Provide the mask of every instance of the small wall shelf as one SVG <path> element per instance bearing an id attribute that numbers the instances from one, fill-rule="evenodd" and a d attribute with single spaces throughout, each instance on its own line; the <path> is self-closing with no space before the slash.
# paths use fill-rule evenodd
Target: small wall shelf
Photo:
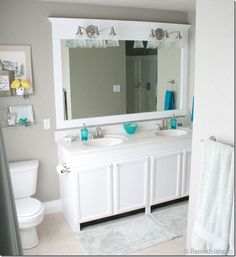
<path id="1" fill-rule="evenodd" d="M 34 107 L 30 104 L 26 105 L 18 105 L 10 106 L 6 109 L 4 110 L 0 110 L 0 123 L 2 127 L 19 127 L 23 126 L 25 127 L 29 127 L 35 124 L 35 121 L 33 108 Z"/>
<path id="2" fill-rule="evenodd" d="M 13 125 L 1 124 L 0 122 L 0 126 L 3 128 L 10 128 L 23 127 L 28 128 L 33 126 L 37 124 L 38 123 L 33 122 L 35 123 L 31 123 L 30 125 L 25 125 L 17 124 Z"/>

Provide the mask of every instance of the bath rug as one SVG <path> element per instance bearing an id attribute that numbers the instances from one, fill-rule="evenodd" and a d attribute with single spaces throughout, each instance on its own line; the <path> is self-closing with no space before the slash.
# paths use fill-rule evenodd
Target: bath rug
<path id="1" fill-rule="evenodd" d="M 153 210 L 152 214 L 151 214 L 154 219 L 165 228 L 168 232 L 168 233 L 172 234 L 176 237 L 182 236 L 186 235 L 187 223 L 188 208 L 188 204 L 185 202 L 182 202 L 171 205 L 172 206 L 167 206 Z"/>
<path id="2" fill-rule="evenodd" d="M 105 223 L 85 228 L 77 235 L 84 250 L 87 254 L 92 255 L 126 255 L 133 252 L 146 248 L 159 243 L 173 239 L 173 235 L 169 234 L 165 229 L 149 216 L 144 214 L 131 215 L 132 216 L 113 221 L 105 222 Z"/>
<path id="3" fill-rule="evenodd" d="M 129 217 L 122 218 L 83 228 L 81 232 L 77 236 L 85 253 L 91 255 L 126 255 L 152 246 L 175 238 L 186 234 L 187 218 L 187 211 L 188 205 L 185 201 L 184 203 L 179 203 L 164 207 L 159 208 L 153 211 L 150 215 L 146 215 L 143 213 L 129 216 Z"/>

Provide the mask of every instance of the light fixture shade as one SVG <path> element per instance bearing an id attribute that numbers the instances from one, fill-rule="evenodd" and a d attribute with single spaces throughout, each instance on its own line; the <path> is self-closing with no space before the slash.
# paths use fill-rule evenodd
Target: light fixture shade
<path id="1" fill-rule="evenodd" d="M 114 29 L 114 26 L 113 28 L 112 26 L 111 31 L 109 35 L 109 37 L 107 41 L 107 47 L 117 47 L 119 46 L 119 42 L 117 38 L 117 35 Z"/>
<path id="2" fill-rule="evenodd" d="M 157 48 L 157 44 L 155 34 L 153 29 L 152 29 L 149 35 L 149 36 L 146 48 L 149 49 L 155 49 Z"/>
<path id="3" fill-rule="evenodd" d="M 176 46 L 180 48 L 183 48 L 184 46 L 184 41 L 181 35 L 180 34 L 179 32 L 179 36 L 176 38 L 175 43 L 176 41 Z"/>
<path id="4" fill-rule="evenodd" d="M 76 40 L 72 39 L 68 39 L 70 40 L 66 40 L 65 43 L 65 47 L 72 48 L 76 48 L 77 47 L 76 42 Z"/>
<path id="5" fill-rule="evenodd" d="M 93 43 L 93 47 L 98 48 L 106 48 L 107 47 L 106 42 L 105 40 L 97 39 L 92 41 L 95 41 Z"/>
<path id="6" fill-rule="evenodd" d="M 133 49 L 134 47 L 134 49 L 139 48 L 144 48 L 144 46 L 143 41 L 134 41 Z"/>
<path id="7" fill-rule="evenodd" d="M 118 47 L 119 45 L 119 41 L 117 40 L 110 39 L 108 40 L 107 41 L 107 47 Z"/>
<path id="8" fill-rule="evenodd" d="M 149 49 L 156 49 L 157 47 L 156 42 L 153 40 L 151 40 L 147 42 L 147 44 L 146 48 Z"/>
<path id="9" fill-rule="evenodd" d="M 159 42 L 159 47 L 158 45 L 159 50 L 161 48 L 167 48 L 168 49 L 173 47 L 173 40 L 172 40 L 169 38 L 168 38 L 164 40 L 161 40 L 161 42 Z"/>

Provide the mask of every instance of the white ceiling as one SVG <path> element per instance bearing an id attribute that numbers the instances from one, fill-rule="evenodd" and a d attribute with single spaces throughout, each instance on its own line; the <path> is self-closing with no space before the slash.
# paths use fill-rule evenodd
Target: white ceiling
<path id="1" fill-rule="evenodd" d="M 130 7 L 142 8 L 155 9 L 169 10 L 182 11 L 187 11 L 194 10 L 195 8 L 195 0 L 42 0 L 40 1 L 44 1 L 65 2 L 90 4 L 103 5 L 111 6 Z"/>

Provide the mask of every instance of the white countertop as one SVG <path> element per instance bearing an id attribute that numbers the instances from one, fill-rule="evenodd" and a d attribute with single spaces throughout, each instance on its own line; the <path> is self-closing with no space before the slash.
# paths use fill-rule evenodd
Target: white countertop
<path id="1" fill-rule="evenodd" d="M 70 153 L 75 153 L 80 154 L 98 151 L 109 151 L 113 149 L 118 149 L 140 145 L 143 145 L 152 143 L 156 143 L 160 142 L 160 143 L 173 141 L 177 141 L 185 139 L 191 139 L 192 135 L 192 131 L 190 129 L 186 128 L 177 128 L 179 129 L 188 131 L 188 133 L 184 135 L 180 136 L 162 136 L 156 135 L 156 129 L 138 130 L 136 134 L 130 135 L 128 135 L 124 133 L 120 133 L 105 135 L 105 137 L 121 137 L 126 139 L 120 144 L 110 146 L 106 146 L 102 147 L 88 145 L 84 142 L 80 141 L 80 140 L 72 142 L 67 142 L 63 139 L 58 140 L 57 143 L 58 145 L 63 147 L 64 149 Z M 89 139 L 92 140 L 94 139 Z"/>

